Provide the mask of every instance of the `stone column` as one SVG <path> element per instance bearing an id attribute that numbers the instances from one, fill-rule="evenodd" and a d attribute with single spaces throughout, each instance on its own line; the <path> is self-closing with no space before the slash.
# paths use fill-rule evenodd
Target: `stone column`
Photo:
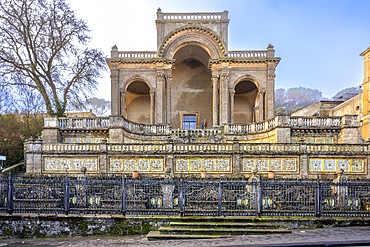
<path id="1" fill-rule="evenodd" d="M 169 127 L 171 124 L 171 113 L 172 109 L 171 100 L 171 91 L 172 81 L 172 77 L 171 75 L 167 75 L 166 85 L 167 87 L 167 105 L 166 103 L 167 113 L 166 122 Z"/>
<path id="2" fill-rule="evenodd" d="M 229 80 L 229 73 L 228 68 L 223 68 L 223 71 L 221 76 L 220 87 L 220 124 L 223 125 L 227 123 L 228 123 L 229 117 L 229 95 L 228 91 L 229 87 L 228 88 Z"/>
<path id="3" fill-rule="evenodd" d="M 150 92 L 150 124 L 154 124 L 155 113 L 154 108 L 154 104 L 155 90 L 152 89 L 148 92 Z"/>
<path id="4" fill-rule="evenodd" d="M 278 61 L 278 60 L 273 59 L 275 58 L 275 53 L 274 46 L 270 44 L 269 44 L 267 48 L 267 59 L 271 59 L 273 60 L 268 60 L 267 65 L 267 77 L 266 90 L 267 96 L 265 100 L 264 111 L 264 120 L 272 118 L 274 115 L 274 105 L 275 85 L 275 72 Z"/>
<path id="5" fill-rule="evenodd" d="M 235 90 L 233 89 L 229 89 L 230 95 L 230 123 L 233 124 L 234 122 L 234 102 Z"/>
<path id="6" fill-rule="evenodd" d="M 164 123 L 163 108 L 163 104 L 164 78 L 163 71 L 157 71 L 156 82 L 156 91 L 155 96 L 156 96 L 155 100 L 156 116 L 156 124 L 162 124 Z"/>
<path id="7" fill-rule="evenodd" d="M 111 69 L 111 115 L 116 116 L 120 115 L 120 99 L 119 80 L 119 71 L 116 67 L 115 69 Z"/>
<path id="8" fill-rule="evenodd" d="M 219 118 L 218 120 L 219 114 L 219 109 L 218 105 L 219 103 L 218 86 L 219 77 L 215 75 L 212 75 L 212 79 L 213 95 L 213 126 L 218 126 L 219 124 Z"/>
<path id="9" fill-rule="evenodd" d="M 126 93 L 127 92 L 123 91 L 122 90 L 120 99 L 121 103 L 121 110 L 120 115 L 121 115 L 126 118 Z"/>
<path id="10" fill-rule="evenodd" d="M 263 88 L 259 93 L 259 99 L 258 108 L 256 108 L 258 112 L 258 116 L 256 120 L 256 122 L 260 122 L 265 120 L 265 91 Z"/>

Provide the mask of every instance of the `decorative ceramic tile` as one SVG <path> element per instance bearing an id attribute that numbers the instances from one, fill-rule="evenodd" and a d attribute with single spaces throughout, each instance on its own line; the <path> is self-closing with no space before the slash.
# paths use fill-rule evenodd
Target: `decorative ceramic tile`
<path id="1" fill-rule="evenodd" d="M 180 172 L 189 171 L 189 160 L 187 159 L 177 159 L 176 162 L 176 170 Z"/>
<path id="2" fill-rule="evenodd" d="M 271 170 L 274 171 L 295 172 L 297 171 L 298 158 L 247 158 L 243 158 L 242 161 L 243 172 L 250 172 L 257 168 L 259 172 L 260 171 L 267 171 Z"/>
<path id="3" fill-rule="evenodd" d="M 336 170 L 336 160 L 330 159 L 325 159 L 324 162 L 324 171 L 327 172 L 335 172 Z"/>
<path id="4" fill-rule="evenodd" d="M 261 159 L 257 160 L 257 167 L 259 171 L 268 171 L 269 169 L 268 163 L 268 159 Z"/>
<path id="5" fill-rule="evenodd" d="M 229 172 L 231 171 L 230 164 L 230 159 L 218 159 L 217 162 L 217 170 L 215 171 Z"/>
<path id="6" fill-rule="evenodd" d="M 80 173 L 82 168 L 86 168 L 87 173 L 88 172 L 97 172 L 98 170 L 98 158 L 96 157 L 77 158 L 63 157 L 45 157 L 44 160 L 44 170 L 47 172 L 78 172 Z"/>
<path id="7" fill-rule="evenodd" d="M 175 162 L 175 171 L 178 172 L 199 172 L 203 171 L 210 172 L 231 172 L 231 160 L 228 158 L 203 158 L 205 159 L 199 158 L 177 158 Z"/>
<path id="8" fill-rule="evenodd" d="M 282 169 L 282 160 L 280 159 L 270 159 L 269 161 L 270 165 L 269 166 L 269 170 L 276 171 L 281 171 Z"/>
<path id="9" fill-rule="evenodd" d="M 130 172 L 134 171 L 145 172 L 149 173 L 152 172 L 163 172 L 164 170 L 164 163 L 163 159 L 159 158 L 131 158 L 127 157 L 129 158 L 110 158 L 109 169 L 110 172 Z"/>
<path id="10" fill-rule="evenodd" d="M 204 170 L 207 171 L 215 171 L 217 170 L 216 165 L 216 160 L 212 159 L 205 159 L 204 162 Z"/>
<path id="11" fill-rule="evenodd" d="M 338 159 L 338 169 L 342 169 L 346 172 L 350 171 L 349 170 L 349 167 L 348 160 L 346 159 Z"/>
<path id="12" fill-rule="evenodd" d="M 293 172 L 297 171 L 297 159 L 287 158 L 289 159 L 283 159 L 283 163 L 282 170 L 285 171 L 295 171 Z"/>
<path id="13" fill-rule="evenodd" d="M 362 159 L 353 159 L 352 162 L 351 168 L 351 172 L 356 172 L 354 173 L 360 172 L 364 172 L 364 160 Z"/>
<path id="14" fill-rule="evenodd" d="M 322 168 L 323 160 L 319 159 L 310 159 L 309 166 L 309 170 L 312 171 L 322 171 Z"/>
<path id="15" fill-rule="evenodd" d="M 204 170 L 203 167 L 202 161 L 204 160 L 201 159 L 190 159 L 189 162 L 190 166 L 190 170 L 193 171 L 199 171 L 199 172 L 203 170 Z"/>
<path id="16" fill-rule="evenodd" d="M 244 158 L 243 160 L 242 158 L 242 164 L 243 166 L 242 170 L 245 171 L 253 171 L 256 167 L 256 160 L 254 159 L 248 159 Z"/>
<path id="17" fill-rule="evenodd" d="M 365 172 L 365 168 L 364 159 L 360 158 L 349 159 L 341 158 L 312 158 L 310 159 L 309 160 L 309 171 L 312 172 L 327 172 L 332 173 L 336 172 L 341 169 L 343 169 L 345 173 L 361 173 Z"/>

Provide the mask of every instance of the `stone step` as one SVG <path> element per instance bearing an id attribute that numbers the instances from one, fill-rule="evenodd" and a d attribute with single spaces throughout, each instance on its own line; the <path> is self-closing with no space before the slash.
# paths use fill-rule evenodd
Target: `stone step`
<path id="1" fill-rule="evenodd" d="M 198 235 L 198 234 L 209 235 L 241 235 L 272 234 L 291 233 L 291 230 L 275 228 L 232 228 L 228 227 L 222 228 L 213 228 L 209 227 L 201 228 L 181 227 L 163 226 L 159 228 L 160 232 L 165 234 Z"/>
<path id="2" fill-rule="evenodd" d="M 147 240 L 159 240 L 178 239 L 202 239 L 221 238 L 227 238 L 231 236 L 225 235 L 215 235 L 199 234 L 195 235 L 183 234 L 166 234 L 162 233 L 159 231 L 150 231 L 146 236 Z"/>
<path id="3" fill-rule="evenodd" d="M 278 227 L 274 224 L 268 223 L 253 223 L 247 222 L 249 223 L 235 222 L 170 222 L 170 226 L 175 227 L 179 227 L 177 226 L 184 227 L 191 227 L 195 228 L 202 227 L 210 227 L 217 228 L 221 227 L 240 228 L 247 228 L 245 227 L 252 228 L 276 228 Z"/>

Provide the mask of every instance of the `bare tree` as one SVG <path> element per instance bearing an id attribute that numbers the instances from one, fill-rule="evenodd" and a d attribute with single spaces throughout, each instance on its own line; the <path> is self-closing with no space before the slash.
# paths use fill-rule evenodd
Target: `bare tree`
<path id="1" fill-rule="evenodd" d="M 81 105 L 83 101 L 90 97 L 97 86 L 96 79 L 100 77 L 102 69 L 106 69 L 104 57 L 100 50 L 87 48 L 87 44 L 90 40 L 88 27 L 84 21 L 77 18 L 65 0 L 1 0 L 0 5 L 0 77 L 2 86 L 20 87 L 38 92 L 42 97 L 47 113 L 52 116 L 64 116 L 68 104 L 73 105 Z"/>

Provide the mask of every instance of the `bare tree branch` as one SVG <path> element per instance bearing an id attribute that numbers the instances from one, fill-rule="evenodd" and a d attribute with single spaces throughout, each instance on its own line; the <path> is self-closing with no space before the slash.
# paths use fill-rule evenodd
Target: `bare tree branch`
<path id="1" fill-rule="evenodd" d="M 85 22 L 77 18 L 65 0 L 1 0 L 0 5 L 0 75 L 6 76 L 6 80 L 0 82 L 2 86 L 18 86 L 32 90 L 36 89 L 43 99 L 47 113 L 54 116 L 63 116 L 68 104 L 83 101 L 98 87 L 96 79 L 100 77 L 102 69 L 107 69 L 102 51 L 85 47 L 90 39 L 89 30 Z"/>

